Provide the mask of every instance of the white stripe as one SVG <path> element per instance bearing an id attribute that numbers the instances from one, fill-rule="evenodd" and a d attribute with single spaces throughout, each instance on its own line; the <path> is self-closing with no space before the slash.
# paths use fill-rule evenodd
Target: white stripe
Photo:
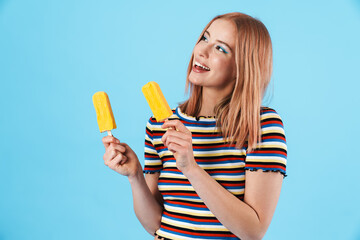
<path id="1" fill-rule="evenodd" d="M 167 238 L 168 238 L 176 240 L 195 240 L 193 239 L 200 240 L 207 240 L 209 239 L 201 238 L 191 238 L 179 235 L 176 235 L 171 233 L 165 232 L 160 229 L 157 231 L 157 235 L 158 234 Z"/>
<path id="2" fill-rule="evenodd" d="M 168 205 L 165 201 L 164 205 L 165 209 L 169 211 L 184 213 L 195 216 L 209 216 L 214 217 L 214 216 L 211 212 L 211 211 L 207 209 L 203 210 L 187 209 L 188 208 L 176 207 Z"/>
<path id="3" fill-rule="evenodd" d="M 244 167 L 244 162 L 237 162 L 231 163 L 232 162 L 228 163 L 218 163 L 206 164 L 198 163 L 198 165 L 205 169 L 222 168 L 233 168 L 238 167 L 236 168 Z M 176 162 L 165 162 L 164 167 L 176 167 Z"/>
<path id="4" fill-rule="evenodd" d="M 195 194 L 195 192 L 194 188 L 190 185 L 191 186 L 187 185 L 179 184 L 165 183 L 168 185 L 163 185 L 159 184 L 158 186 L 159 190 L 184 190 L 193 191 Z"/>
<path id="5" fill-rule="evenodd" d="M 157 154 L 157 151 L 154 149 L 148 148 L 150 147 L 145 147 L 145 153 L 152 153 Z"/>
<path id="6" fill-rule="evenodd" d="M 171 225 L 176 225 L 174 226 L 182 227 L 193 230 L 203 230 L 224 231 L 228 232 L 229 230 L 224 227 L 223 225 L 205 225 L 202 223 L 192 223 L 180 221 L 178 221 L 168 218 L 164 215 L 164 216 L 162 219 L 163 222 L 168 223 Z"/>
<path id="7" fill-rule="evenodd" d="M 253 161 L 266 162 L 278 162 L 282 163 L 285 162 L 285 163 L 287 162 L 286 158 L 282 157 L 272 156 L 266 157 L 268 156 L 248 156 L 246 160 L 249 161 L 249 160 Z"/>
<path id="8" fill-rule="evenodd" d="M 213 150 L 201 151 L 193 150 L 194 154 L 196 154 L 200 156 L 202 155 L 219 154 L 217 153 L 224 154 L 229 154 L 229 153 L 233 155 L 245 155 L 245 151 L 244 150 L 242 151 L 231 149 L 222 149 L 220 150 Z"/>
<path id="9" fill-rule="evenodd" d="M 164 196 L 164 200 L 184 200 L 197 203 L 203 203 L 203 202 L 199 197 L 195 197 L 187 198 L 179 196 Z"/>

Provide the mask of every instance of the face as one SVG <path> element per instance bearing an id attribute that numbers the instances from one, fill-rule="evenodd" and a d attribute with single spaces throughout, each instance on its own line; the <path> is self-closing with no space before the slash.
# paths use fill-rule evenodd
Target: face
<path id="1" fill-rule="evenodd" d="M 193 67 L 189 75 L 189 81 L 195 85 L 199 85 L 205 87 L 222 89 L 229 85 L 229 83 L 234 83 L 236 75 L 235 58 L 235 45 L 236 29 L 234 24 L 228 20 L 216 19 L 205 32 L 200 41 L 195 46 L 193 51 L 194 57 L 192 65 Z M 205 69 L 198 66 L 199 64 L 206 68 Z"/>

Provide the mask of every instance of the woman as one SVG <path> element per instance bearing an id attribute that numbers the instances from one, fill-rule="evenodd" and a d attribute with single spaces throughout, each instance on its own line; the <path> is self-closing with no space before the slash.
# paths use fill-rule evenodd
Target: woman
<path id="1" fill-rule="evenodd" d="M 191 90 L 189 99 L 174 109 L 173 114 L 166 122 L 157 123 L 154 118 L 150 118 L 146 126 L 145 147 L 145 165 L 143 169 L 136 155 L 128 145 L 111 136 L 102 138 L 106 151 L 103 157 L 106 165 L 128 178 L 132 188 L 135 213 L 144 228 L 157 239 L 261 239 L 265 235 L 274 213 L 280 194 L 283 179 L 286 175 L 287 147 L 283 125 L 280 117 L 274 109 L 261 106 L 261 102 L 271 77 L 272 69 L 272 47 L 270 37 L 266 28 L 260 21 L 242 13 L 230 13 L 216 17 L 207 24 L 194 48 L 188 69 L 186 88 Z"/>

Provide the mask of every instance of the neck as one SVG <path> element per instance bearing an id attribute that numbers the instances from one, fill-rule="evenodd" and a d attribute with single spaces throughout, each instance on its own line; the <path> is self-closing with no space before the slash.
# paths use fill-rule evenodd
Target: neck
<path id="1" fill-rule="evenodd" d="M 233 89 L 233 85 L 229 84 L 226 88 L 221 90 L 213 88 L 209 88 L 203 87 L 202 94 L 202 106 L 198 116 L 215 116 L 214 107 L 222 100 L 227 96 L 230 94 Z"/>

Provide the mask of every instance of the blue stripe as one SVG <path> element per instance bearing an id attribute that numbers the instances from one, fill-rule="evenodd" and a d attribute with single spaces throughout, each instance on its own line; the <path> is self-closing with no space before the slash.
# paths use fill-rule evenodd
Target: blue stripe
<path id="1" fill-rule="evenodd" d="M 200 197 L 188 196 L 180 196 L 180 197 L 177 195 L 166 194 L 162 193 L 163 196 L 166 197 L 170 197 L 180 199 L 178 198 L 183 198 L 196 200 L 200 200 Z"/>
<path id="2" fill-rule="evenodd" d="M 159 182 L 158 185 L 162 185 L 165 186 L 170 185 L 168 186 L 173 185 L 180 185 L 187 186 L 191 186 L 190 182 L 189 184 L 183 183 L 177 183 L 163 182 Z"/>
<path id="3" fill-rule="evenodd" d="M 145 145 L 145 147 L 153 150 L 156 150 L 155 147 L 147 145 Z"/>
<path id="4" fill-rule="evenodd" d="M 265 123 L 262 127 L 262 128 L 271 127 L 279 127 L 283 128 L 283 126 L 279 123 L 280 124 L 274 123 L 266 123 L 268 124 Z"/>
<path id="5" fill-rule="evenodd" d="M 191 209 L 200 211 L 204 212 L 205 211 L 209 211 L 209 209 L 207 208 L 201 208 L 189 206 L 184 206 L 182 205 L 169 203 L 165 201 L 165 203 L 163 204 L 170 206 L 178 207 L 186 209 Z"/>
<path id="6" fill-rule="evenodd" d="M 265 139 L 261 142 L 279 142 L 286 143 L 286 141 L 282 139 L 272 138 L 274 139 Z"/>
<path id="7" fill-rule="evenodd" d="M 208 149 L 204 148 L 200 149 L 194 148 L 194 151 L 209 151 L 224 150 L 229 150 L 229 151 L 231 150 L 232 152 L 237 151 L 239 151 L 233 147 L 216 147 L 218 148 L 213 148 L 209 149 L 211 148 Z M 245 150 L 244 148 L 243 150 Z"/>
<path id="8" fill-rule="evenodd" d="M 200 165 L 215 165 L 219 164 L 232 163 L 230 164 L 235 163 L 244 163 L 244 161 L 239 159 L 240 160 L 234 160 L 218 161 L 210 159 L 209 160 L 208 162 L 196 162 Z M 239 167 L 241 167 L 240 165 Z"/>
<path id="9" fill-rule="evenodd" d="M 227 240 L 239 240 L 239 238 L 227 237 L 226 238 L 222 237 L 216 237 L 206 236 L 208 237 L 203 236 L 199 236 L 186 234 L 178 232 L 171 231 L 166 229 L 161 228 L 161 230 L 165 232 L 174 234 L 179 236 L 179 235 L 181 236 L 193 238 L 195 239 L 200 238 L 207 239 L 222 240 L 226 239 Z"/>

